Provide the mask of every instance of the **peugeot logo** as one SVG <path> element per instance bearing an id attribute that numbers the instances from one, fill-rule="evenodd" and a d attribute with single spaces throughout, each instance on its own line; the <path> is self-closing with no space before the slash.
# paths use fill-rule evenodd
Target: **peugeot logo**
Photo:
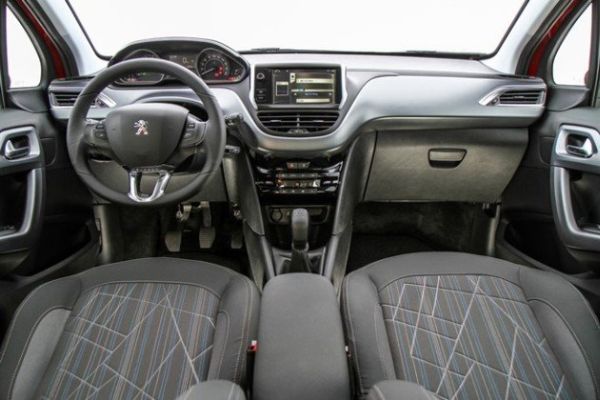
<path id="1" fill-rule="evenodd" d="M 141 119 L 134 123 L 134 128 L 138 129 L 137 130 L 135 134 L 138 136 L 143 135 L 145 135 L 144 136 L 149 134 L 148 128 L 149 124 L 148 122 L 142 119 Z"/>

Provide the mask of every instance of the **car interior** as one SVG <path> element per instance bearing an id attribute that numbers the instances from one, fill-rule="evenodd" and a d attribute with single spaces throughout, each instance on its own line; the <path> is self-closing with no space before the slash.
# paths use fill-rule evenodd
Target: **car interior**
<path id="1" fill-rule="evenodd" d="M 341 2 L 252 1 L 214 4 L 183 1 L 0 0 L 0 399 L 279 400 L 600 399 L 600 0 L 481 0 L 402 2 L 396 5 L 380 0 L 353 7 Z"/>

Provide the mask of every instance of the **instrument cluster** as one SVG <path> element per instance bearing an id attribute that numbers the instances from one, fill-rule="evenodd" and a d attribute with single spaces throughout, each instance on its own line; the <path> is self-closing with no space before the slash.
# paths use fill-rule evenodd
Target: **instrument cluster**
<path id="1" fill-rule="evenodd" d="M 130 50 L 124 49 L 112 59 L 110 64 L 115 64 L 121 61 L 145 58 L 165 59 L 176 63 L 190 70 L 198 75 L 208 84 L 217 84 L 238 83 L 246 77 L 248 68 L 240 57 L 226 50 L 212 46 L 205 46 L 200 49 L 187 43 L 182 46 L 174 42 L 172 47 L 163 42 L 156 46 L 138 47 Z M 176 82 L 173 78 L 160 73 L 140 71 L 123 76 L 114 83 L 119 86 L 149 86 Z"/>

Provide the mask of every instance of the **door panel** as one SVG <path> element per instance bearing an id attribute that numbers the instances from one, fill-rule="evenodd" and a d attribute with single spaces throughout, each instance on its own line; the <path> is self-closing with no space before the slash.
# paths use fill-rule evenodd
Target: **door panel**
<path id="1" fill-rule="evenodd" d="M 600 221 L 597 210 L 600 205 L 598 178 L 600 174 L 600 110 L 592 108 L 581 108 L 562 114 L 559 118 L 555 118 L 557 133 L 554 143 L 551 170 L 551 193 L 553 212 L 559 236 L 564 244 L 575 254 L 580 256 L 594 270 L 600 270 Z"/>
<path id="2" fill-rule="evenodd" d="M 34 253 L 41 229 L 44 207 L 45 185 L 45 171 L 44 154 L 41 143 L 40 137 L 46 133 L 51 125 L 44 114 L 33 114 L 18 110 L 7 109 L 0 111 L 0 180 L 2 187 L 0 194 L 0 275 L 6 274 L 28 262 L 32 261 L 31 257 Z"/>

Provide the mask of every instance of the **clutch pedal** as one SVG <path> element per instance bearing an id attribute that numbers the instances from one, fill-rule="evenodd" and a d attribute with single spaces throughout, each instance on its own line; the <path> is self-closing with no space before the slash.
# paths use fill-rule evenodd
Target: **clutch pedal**
<path id="1" fill-rule="evenodd" d="M 187 222 L 191 214 L 192 209 L 192 205 L 188 204 L 184 204 L 179 206 L 176 216 L 177 225 L 175 230 L 169 231 L 165 234 L 164 242 L 166 247 L 169 252 L 173 253 L 177 253 L 181 251 L 181 247 L 184 229 Z"/>

